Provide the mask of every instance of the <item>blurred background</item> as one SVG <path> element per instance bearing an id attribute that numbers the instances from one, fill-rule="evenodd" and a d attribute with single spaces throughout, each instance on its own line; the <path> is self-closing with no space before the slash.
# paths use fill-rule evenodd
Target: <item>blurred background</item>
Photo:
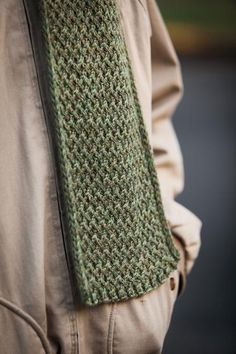
<path id="1" fill-rule="evenodd" d="M 187 281 L 186 291 L 176 302 L 172 322 L 166 338 L 163 354 L 236 354 L 236 199 L 236 54 L 236 0 L 231 0 L 157 0 L 158 4 L 168 28 L 181 62 L 185 89 L 185 94 L 173 118 L 174 123 L 181 146 L 185 164 L 185 189 L 178 200 L 199 216 L 203 222 L 201 251 L 198 259 Z"/>

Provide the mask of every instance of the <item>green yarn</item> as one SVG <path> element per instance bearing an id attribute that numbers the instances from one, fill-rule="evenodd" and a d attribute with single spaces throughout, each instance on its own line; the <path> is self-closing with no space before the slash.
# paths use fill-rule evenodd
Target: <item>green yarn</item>
<path id="1" fill-rule="evenodd" d="M 120 22 L 119 13 L 115 0 L 41 0 L 44 35 L 48 52 L 49 80 L 55 119 L 54 125 L 59 156 L 59 166 L 63 198 L 68 229 L 66 234 L 72 259 L 74 277 L 83 303 L 90 305 L 106 302 L 113 302 L 141 295 L 159 286 L 177 266 L 179 254 L 173 243 L 171 234 L 164 214 L 157 175 L 147 133 L 142 115 Z"/>

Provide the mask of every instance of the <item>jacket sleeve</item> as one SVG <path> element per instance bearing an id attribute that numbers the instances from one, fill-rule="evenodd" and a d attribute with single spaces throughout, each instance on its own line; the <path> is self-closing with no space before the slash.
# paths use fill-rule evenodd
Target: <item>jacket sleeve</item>
<path id="1" fill-rule="evenodd" d="M 190 272 L 198 255 L 201 243 L 200 238 L 200 233 L 202 224 L 200 219 L 194 214 L 182 205 L 175 201 L 176 196 L 184 189 L 184 171 L 182 155 L 172 122 L 172 116 L 178 103 L 182 97 L 183 91 L 183 86 L 180 65 L 168 33 L 155 0 L 147 1 L 152 32 L 151 41 L 152 77 L 152 145 L 155 164 L 157 170 L 165 213 L 173 235 L 175 244 L 177 248 L 182 248 L 184 256 L 184 267 L 185 275 Z"/>

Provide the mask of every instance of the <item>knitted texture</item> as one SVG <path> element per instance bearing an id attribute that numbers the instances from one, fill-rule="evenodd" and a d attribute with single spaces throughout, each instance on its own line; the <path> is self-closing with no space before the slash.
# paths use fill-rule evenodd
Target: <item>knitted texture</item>
<path id="1" fill-rule="evenodd" d="M 49 80 L 54 112 L 54 123 L 59 159 L 60 183 L 68 228 L 66 235 L 71 254 L 75 283 L 79 290 L 82 303 L 90 305 L 106 302 L 114 302 L 143 294 L 159 286 L 177 266 L 179 254 L 173 243 L 171 234 L 163 210 L 158 181 L 151 149 L 137 94 L 131 67 L 120 22 L 120 14 L 115 0 L 41 0 L 43 31 L 47 49 L 49 69 Z"/>

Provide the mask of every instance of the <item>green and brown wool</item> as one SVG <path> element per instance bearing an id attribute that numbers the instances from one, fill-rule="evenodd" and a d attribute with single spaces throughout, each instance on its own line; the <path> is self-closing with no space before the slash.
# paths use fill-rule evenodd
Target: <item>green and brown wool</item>
<path id="1" fill-rule="evenodd" d="M 47 48 L 52 100 L 54 107 L 56 138 L 60 156 L 59 164 L 68 228 L 67 236 L 70 247 L 75 279 L 79 289 L 82 302 L 89 305 L 122 300 L 141 295 L 159 286 L 177 266 L 179 254 L 174 246 L 171 235 L 163 210 L 157 175 L 145 125 L 139 103 L 129 59 L 120 22 L 119 12 L 115 0 L 41 0 L 44 34 Z"/>

